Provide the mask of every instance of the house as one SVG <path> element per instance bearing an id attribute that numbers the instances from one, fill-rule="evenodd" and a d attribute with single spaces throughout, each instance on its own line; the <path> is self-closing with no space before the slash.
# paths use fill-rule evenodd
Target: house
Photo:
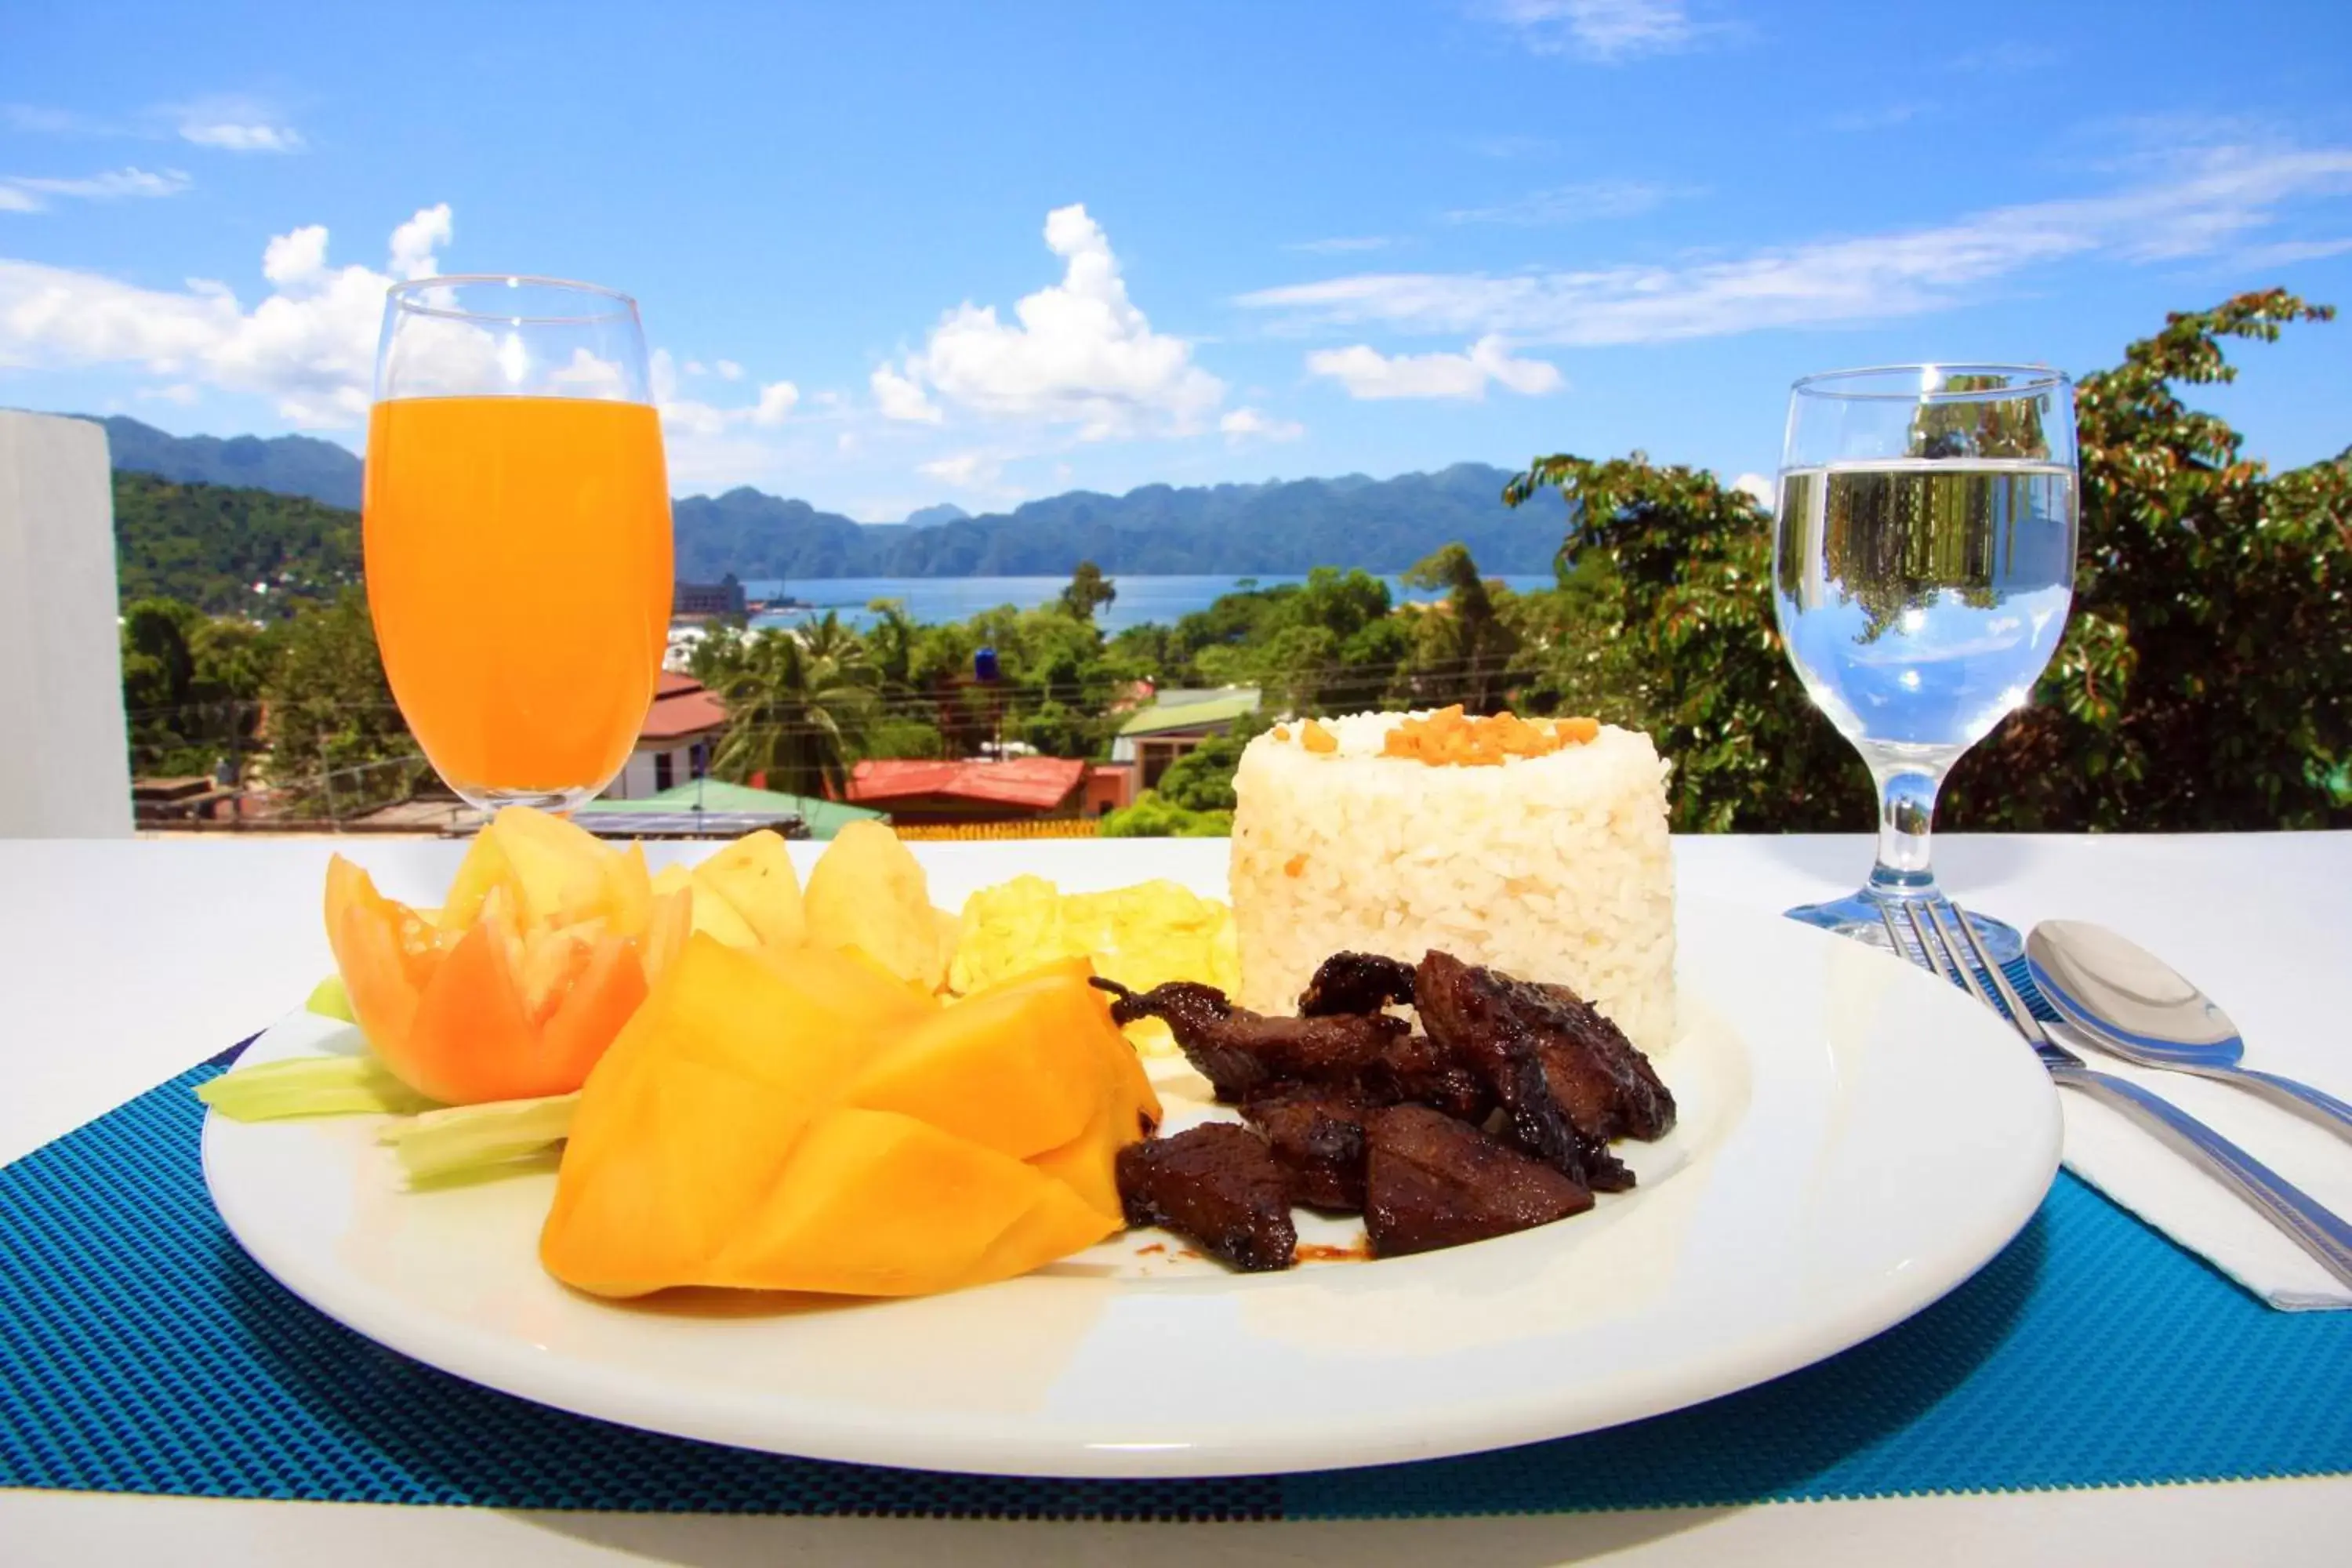
<path id="1" fill-rule="evenodd" d="M 660 674 L 656 691 L 631 755 L 600 798 L 614 800 L 640 800 L 705 775 L 718 738 L 727 724 L 727 712 L 718 698 L 689 675 L 667 669 Z"/>
<path id="2" fill-rule="evenodd" d="M 846 793 L 853 805 L 887 812 L 895 824 L 909 826 L 951 823 L 992 823 L 1079 817 L 1085 805 L 1088 763 L 1076 760 L 1030 756 L 1013 760 L 943 762 L 877 758 L 855 764 Z"/>
<path id="3" fill-rule="evenodd" d="M 1235 721 L 1258 711 L 1263 697 L 1258 688 L 1235 687 L 1212 689 L 1165 689 L 1158 692 L 1152 704 L 1135 712 L 1120 725 L 1111 754 L 1114 763 L 1134 763 L 1139 789 L 1153 789 L 1170 764 L 1208 738 L 1225 733 Z"/>

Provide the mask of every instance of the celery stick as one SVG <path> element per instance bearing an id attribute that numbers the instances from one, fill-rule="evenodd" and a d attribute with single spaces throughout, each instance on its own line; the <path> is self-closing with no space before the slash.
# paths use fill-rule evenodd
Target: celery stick
<path id="1" fill-rule="evenodd" d="M 311 1013 L 348 1023 L 357 1023 L 343 981 L 339 974 L 331 974 L 320 982 L 306 999 L 305 1008 Z"/>
<path id="2" fill-rule="evenodd" d="M 394 1148 L 412 1184 L 444 1181 L 457 1174 L 487 1173 L 490 1168 L 547 1150 L 566 1138 L 581 1095 L 576 1092 L 559 1096 L 497 1101 L 435 1110 L 385 1127 L 379 1140 Z"/>
<path id="3" fill-rule="evenodd" d="M 232 1121 L 255 1121 L 305 1116 L 382 1112 L 406 1116 L 435 1104 L 403 1083 L 371 1055 L 294 1058 L 237 1067 L 199 1086 L 195 1093 L 204 1103 Z"/>

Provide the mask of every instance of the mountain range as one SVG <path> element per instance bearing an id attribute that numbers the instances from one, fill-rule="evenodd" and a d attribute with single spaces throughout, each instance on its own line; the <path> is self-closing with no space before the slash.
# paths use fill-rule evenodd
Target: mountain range
<path id="1" fill-rule="evenodd" d="M 1324 563 L 1398 572 L 1449 542 L 1463 542 L 1486 571 L 1505 574 L 1547 572 L 1566 524 L 1563 503 L 1549 494 L 1514 511 L 1499 500 L 1508 470 L 1466 462 L 1436 472 L 1376 479 L 1362 475 L 1196 487 L 1147 485 L 1120 496 L 1081 490 L 1024 503 L 1007 512 L 973 516 L 946 503 L 919 510 L 900 524 L 870 524 L 749 488 L 673 502 L 678 576 L 709 582 L 730 572 L 745 580 L 1059 574 L 1089 559 L 1108 573 L 1285 574 Z M 152 473 L 168 480 L 268 490 L 352 510 L 360 504 L 362 459 L 336 443 L 305 437 L 178 437 L 120 415 L 104 419 L 117 469 Z"/>

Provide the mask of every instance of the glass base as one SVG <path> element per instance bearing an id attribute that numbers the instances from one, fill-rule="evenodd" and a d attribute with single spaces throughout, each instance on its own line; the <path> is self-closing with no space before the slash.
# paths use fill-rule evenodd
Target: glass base
<path id="1" fill-rule="evenodd" d="M 1910 931 L 1902 906 L 1932 901 L 1941 906 L 1946 921 L 1954 919 L 1948 900 L 1932 886 L 1917 893 L 1888 894 L 1868 887 L 1838 900 L 1795 907 L 1786 911 L 1787 917 L 1889 951 L 1889 935 L 1880 911 L 1887 909 L 1908 941 Z M 2016 928 L 1971 911 L 1967 919 L 1996 964 L 2006 965 L 2023 954 L 2023 938 Z"/>
<path id="2" fill-rule="evenodd" d="M 582 787 L 569 790 L 501 790 L 451 784 L 455 794 L 488 817 L 506 805 L 526 806 L 553 814 L 565 814 L 601 793 L 602 785 Z"/>

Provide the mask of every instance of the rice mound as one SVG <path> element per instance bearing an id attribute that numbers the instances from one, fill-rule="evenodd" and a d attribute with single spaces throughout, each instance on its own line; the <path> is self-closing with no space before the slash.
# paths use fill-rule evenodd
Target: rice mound
<path id="1" fill-rule="evenodd" d="M 1308 752 L 1298 725 L 1253 739 L 1240 761 L 1229 880 L 1241 958 L 1241 1002 L 1258 1012 L 1289 1012 L 1321 961 L 1339 950 L 1370 952 L 1413 963 L 1433 947 L 1521 978 L 1567 984 L 1595 1005 L 1646 1053 L 1664 1050 L 1675 1035 L 1674 889 L 1665 790 L 1668 770 L 1647 734 L 1604 725 L 1591 742 L 1489 766 L 1438 765 L 1381 754 L 1387 732 L 1412 714 L 1374 712 L 1318 721 L 1337 750 Z"/>

